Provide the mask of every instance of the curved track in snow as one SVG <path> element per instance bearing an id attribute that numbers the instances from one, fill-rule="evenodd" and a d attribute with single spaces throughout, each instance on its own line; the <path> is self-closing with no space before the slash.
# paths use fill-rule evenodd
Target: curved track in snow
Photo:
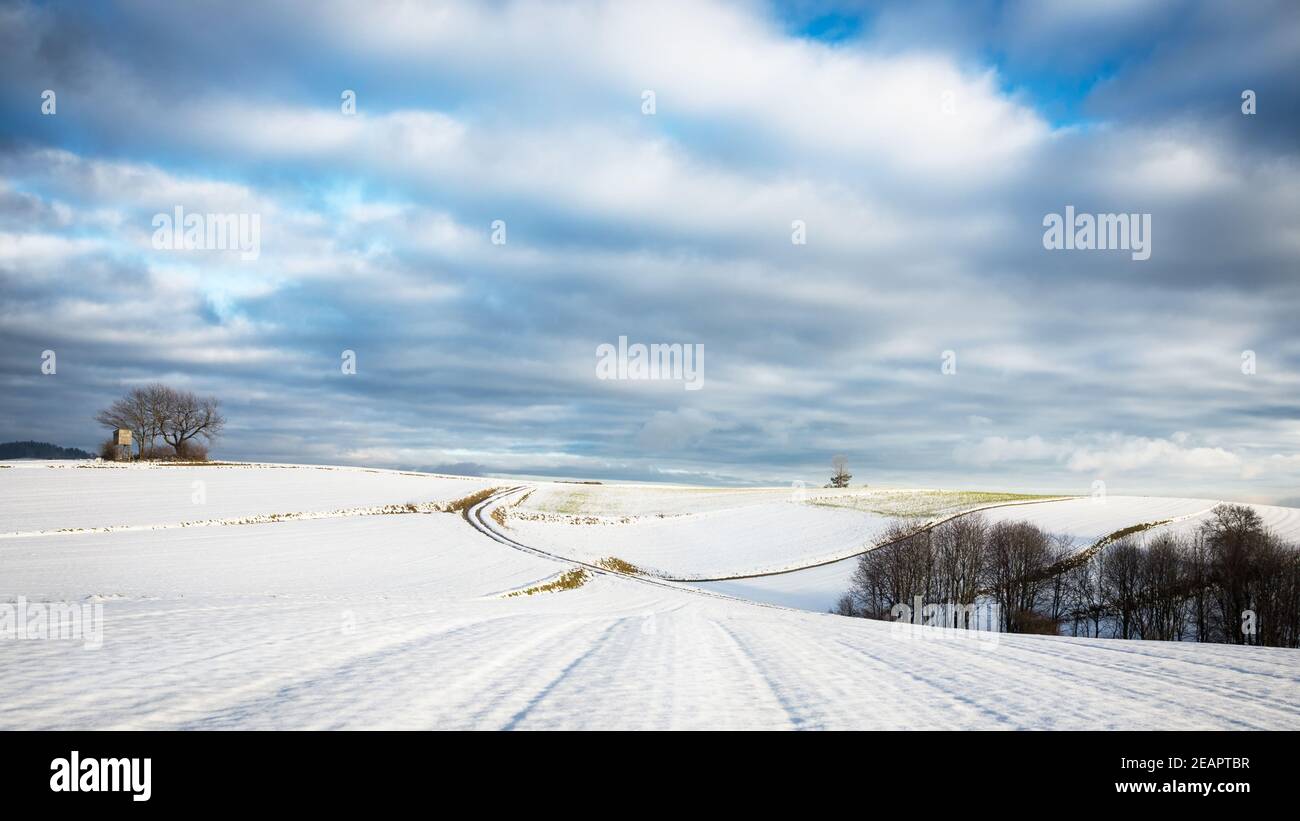
<path id="1" fill-rule="evenodd" d="M 686 584 L 743 581 L 800 573 L 842 563 L 895 543 L 906 537 L 871 543 L 853 550 L 777 569 L 725 574 L 684 575 L 655 572 L 652 577 L 667 582 Z M 522 492 L 535 490 L 533 486 L 521 485 L 497 493 L 463 512 L 465 519 L 476 529 L 493 539 L 529 553 L 571 563 L 598 571 L 607 572 L 604 568 L 587 561 L 524 543 L 503 532 L 488 514 L 491 509 L 508 498 Z M 1005 502 L 983 505 L 932 519 L 917 527 L 908 536 L 926 532 L 946 523 L 971 515 L 1035 505 L 1049 505 L 1078 501 L 1078 497 L 1059 497 L 1026 501 Z M 1170 516 L 1166 524 L 1180 523 L 1204 516 L 1213 508 L 1213 504 L 1189 513 Z M 1098 535 L 1102 536 L 1141 521 L 1123 522 L 1120 526 Z"/>
<path id="2" fill-rule="evenodd" d="M 0 605 L 22 596 L 30 605 L 103 603 L 102 647 L 90 652 L 78 640 L 0 641 L 0 729 L 815 729 L 1300 729 L 1300 650 L 945 631 L 776 607 L 653 577 L 624 575 L 566 557 L 565 530 L 538 550 L 524 532 L 501 528 L 491 515 L 497 505 L 512 505 L 524 488 L 510 488 L 456 515 L 346 517 L 224 527 L 96 533 L 0 540 Z M 88 477 L 107 488 L 120 474 L 60 471 L 42 489 L 0 470 L 0 491 L 38 513 L 43 494 L 69 508 L 80 493 L 83 520 L 104 521 L 84 492 Z M 250 502 L 283 510 L 299 508 L 282 471 L 252 469 L 230 473 L 241 493 L 233 514 L 253 512 Z M 141 474 L 137 483 L 168 520 L 190 516 L 188 485 L 161 470 Z M 526 596 L 504 595 L 577 565 L 592 575 L 579 589 Z M 346 503 L 371 483 L 368 473 L 326 473 L 330 492 Z"/>
<path id="3" fill-rule="evenodd" d="M 503 533 L 495 527 L 488 511 L 497 504 L 518 493 L 529 490 L 529 486 L 517 486 L 499 492 L 462 511 L 463 518 L 476 530 L 495 541 L 520 551 L 568 565 L 581 567 L 595 574 L 632 580 L 654 586 L 680 592 L 780 609 L 793 609 L 778 605 L 744 599 L 720 593 L 690 587 L 681 580 L 636 574 L 620 573 L 590 562 L 571 558 L 524 544 Z"/>

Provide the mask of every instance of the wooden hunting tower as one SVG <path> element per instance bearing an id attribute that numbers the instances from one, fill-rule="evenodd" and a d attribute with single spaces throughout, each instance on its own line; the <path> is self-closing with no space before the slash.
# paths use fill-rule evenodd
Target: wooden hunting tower
<path id="1" fill-rule="evenodd" d="M 114 432 L 113 443 L 116 447 L 117 452 L 115 458 L 119 461 L 129 461 L 131 457 L 132 433 L 131 429 L 119 428 Z"/>

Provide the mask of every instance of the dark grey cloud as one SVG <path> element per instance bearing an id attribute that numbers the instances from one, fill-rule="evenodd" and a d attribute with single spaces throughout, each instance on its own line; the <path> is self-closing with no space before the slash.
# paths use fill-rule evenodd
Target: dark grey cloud
<path id="1" fill-rule="evenodd" d="M 775 482 L 817 478 L 841 451 L 864 481 L 1086 492 L 1097 476 L 1119 489 L 1277 499 L 1300 477 L 1297 386 L 1295 193 L 1300 171 L 1283 106 L 1244 125 L 1202 104 L 1236 81 L 1163 79 L 1214 35 L 1214 11 L 1158 2 L 1113 19 L 1061 21 L 1031 6 L 875 7 L 860 37 L 808 60 L 817 43 L 792 36 L 758 5 L 695 12 L 735 15 L 736 25 L 697 55 L 699 79 L 679 79 L 653 54 L 605 46 L 651 16 L 665 32 L 699 23 L 684 5 L 565 19 L 552 44 L 511 39 L 537 7 L 453 7 L 447 24 L 474 36 L 452 49 L 435 45 L 447 34 L 420 17 L 384 28 L 385 7 L 347 25 L 333 8 L 311 17 L 280 3 L 259 7 L 131 5 L 81 17 L 57 7 L 9 5 L 0 91 L 0 212 L 0 437 L 94 446 L 89 417 L 126 384 L 163 379 L 222 396 L 232 422 L 220 456 L 637 480 Z M 192 211 L 257 211 L 263 220 L 263 256 L 251 265 L 219 252 L 167 253 L 149 247 L 150 217 L 179 203 Z M 1069 204 L 1089 212 L 1151 212 L 1153 258 L 1137 263 L 1124 253 L 1044 251 L 1041 219 Z M 705 345 L 705 389 L 595 379 L 595 347 L 619 338 Z M 1072 103 L 1097 121 L 1054 125 L 1050 102 L 1020 91 L 1077 23 L 1093 33 L 1070 53 L 1068 71 L 1104 62 L 1114 76 Z M 1232 55 L 1264 21 L 1290 26 L 1290 10 L 1251 11 L 1214 41 L 1223 69 L 1281 83 L 1291 62 Z M 786 84 L 765 94 L 746 85 L 754 55 L 784 62 Z M 836 72 L 888 77 L 899 88 L 834 87 Z M 358 87 L 363 115 L 349 120 L 338 112 L 338 88 Z M 55 118 L 37 112 L 46 82 L 67 89 Z M 934 119 L 939 89 L 956 87 L 957 120 Z M 661 114 L 640 116 L 639 92 L 657 84 Z M 950 13 L 967 24 L 945 34 L 924 22 Z M 59 352 L 58 376 L 39 374 L 44 349 Z M 490 244 L 491 220 L 508 221 L 508 244 Z M 809 244 L 790 244 L 791 220 L 807 222 Z M 357 352 L 357 375 L 340 373 L 341 351 Z M 852 109 L 884 100 L 896 106 L 860 118 Z M 957 352 L 957 374 L 939 373 L 945 350 Z M 1016 77 L 984 81 L 991 59 Z M 1255 375 L 1239 370 L 1244 349 L 1259 356 Z M 419 50 L 409 31 L 436 44 Z"/>

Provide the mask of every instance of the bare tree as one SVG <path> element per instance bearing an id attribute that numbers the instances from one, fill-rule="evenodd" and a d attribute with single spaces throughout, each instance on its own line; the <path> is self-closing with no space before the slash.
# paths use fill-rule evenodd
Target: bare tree
<path id="1" fill-rule="evenodd" d="M 934 570 L 934 594 L 939 603 L 954 605 L 969 605 L 975 603 L 987 562 L 986 544 L 988 527 L 986 519 L 980 514 L 971 514 L 945 522 L 934 528 L 932 537 Z"/>
<path id="2" fill-rule="evenodd" d="M 1188 588 L 1190 592 L 1189 615 L 1193 623 L 1196 641 L 1204 642 L 1215 640 L 1216 630 L 1213 619 L 1212 603 L 1213 593 L 1213 577 L 1209 545 L 1203 532 L 1198 532 L 1191 539 L 1187 547 L 1185 556 Z"/>
<path id="3" fill-rule="evenodd" d="M 834 612 L 880 619 L 891 618 L 893 605 L 913 606 L 918 595 L 925 604 L 950 605 L 943 625 L 954 626 L 952 613 L 987 596 L 998 602 L 1006 632 L 1059 633 L 1061 623 L 1072 620 L 1072 634 L 1101 637 L 1103 632 L 1121 639 L 1221 641 L 1281 647 L 1300 647 L 1300 549 L 1264 527 L 1258 512 L 1244 506 L 1220 505 L 1193 536 L 1164 530 L 1146 539 L 1129 535 L 1081 556 L 1069 537 L 1052 537 L 1028 522 L 1003 522 L 990 526 L 978 515 L 963 516 L 924 531 L 917 522 L 894 521 L 886 532 L 887 544 L 860 556 L 851 587 Z"/>
<path id="4" fill-rule="evenodd" d="M 99 412 L 94 420 L 110 429 L 128 429 L 132 432 L 138 458 L 146 453 L 146 442 L 151 446 L 162 433 L 163 418 L 160 409 L 162 396 L 168 389 L 161 385 L 155 384 L 131 389 L 125 396 L 116 400 L 107 408 Z"/>
<path id="5" fill-rule="evenodd" d="M 835 608 L 831 612 L 838 615 L 851 617 L 863 615 L 862 614 L 856 603 L 853 593 L 849 592 L 840 597 Z"/>
<path id="6" fill-rule="evenodd" d="M 1090 559 L 1079 563 L 1069 568 L 1065 573 L 1074 635 L 1078 635 L 1079 625 L 1083 624 L 1084 636 L 1100 637 L 1100 627 L 1104 612 L 1104 600 L 1101 576 L 1104 560 L 1100 553 Z"/>
<path id="7" fill-rule="evenodd" d="M 1140 632 L 1142 639 L 1180 641 L 1185 636 L 1188 608 L 1189 550 L 1184 540 L 1174 533 L 1162 532 L 1146 544 L 1141 578 L 1138 617 Z"/>
<path id="8" fill-rule="evenodd" d="M 1260 570 L 1261 555 L 1266 549 L 1266 535 L 1261 517 L 1249 506 L 1224 504 L 1216 507 L 1201 529 L 1210 551 L 1212 576 L 1217 584 L 1217 614 L 1226 642 L 1245 643 L 1249 637 L 1242 632 L 1240 623 L 1244 612 L 1255 609 L 1256 595 L 1261 585 Z"/>
<path id="9" fill-rule="evenodd" d="M 864 553 L 860 558 L 852 578 L 850 594 L 857 612 L 868 618 L 889 619 L 891 608 L 898 604 L 913 605 L 915 596 L 921 596 L 923 601 L 930 601 L 933 567 L 930 533 L 926 532 L 917 533 L 917 524 L 897 519 L 889 525 L 882 539 L 889 544 Z"/>
<path id="10" fill-rule="evenodd" d="M 1282 541 L 1276 534 L 1264 527 L 1262 519 L 1254 509 L 1240 505 L 1219 505 L 1201 528 L 1209 556 L 1210 574 L 1213 583 L 1217 624 L 1223 641 L 1271 646 L 1297 646 L 1297 562 L 1297 547 Z"/>
<path id="11" fill-rule="evenodd" d="M 109 407 L 98 412 L 95 417 L 96 422 L 112 430 L 125 429 L 132 431 L 136 446 L 138 455 L 142 455 L 144 443 L 144 418 L 129 395 L 114 401 Z M 105 449 L 104 453 L 111 452 Z"/>
<path id="12" fill-rule="evenodd" d="M 137 458 L 152 452 L 155 443 L 161 438 L 172 447 L 178 457 L 185 455 L 187 444 L 200 437 L 210 442 L 220 433 L 226 421 L 220 412 L 218 400 L 212 397 L 201 397 L 189 391 L 181 391 L 157 383 L 132 389 L 95 416 L 97 422 L 111 429 L 125 428 L 131 430 L 135 441 Z"/>
<path id="13" fill-rule="evenodd" d="M 224 428 L 225 420 L 219 409 L 219 401 L 214 397 L 201 397 L 192 392 L 166 388 L 161 396 L 160 407 L 162 421 L 162 439 L 173 448 L 178 457 L 184 456 L 187 443 L 200 436 L 211 443 Z"/>
<path id="14" fill-rule="evenodd" d="M 1120 639 L 1140 638 L 1139 621 L 1140 598 L 1144 561 L 1143 550 L 1134 539 L 1124 538 L 1106 547 L 1107 557 L 1102 576 L 1105 606 L 1115 617 L 1115 629 Z"/>
<path id="15" fill-rule="evenodd" d="M 1300 647 L 1300 547 L 1293 543 L 1284 543 L 1272 537 L 1277 564 L 1273 568 L 1266 570 L 1266 578 L 1270 578 L 1273 583 L 1261 597 L 1261 644 L 1284 647 Z"/>
<path id="16" fill-rule="evenodd" d="M 1027 522 L 999 522 L 990 528 L 988 534 L 988 562 L 986 570 L 986 586 L 1001 610 L 1004 631 L 1009 632 L 1023 632 L 1033 626 L 1036 631 L 1043 629 L 1041 623 L 1042 617 L 1035 614 L 1034 610 L 1046 580 L 1051 562 L 1050 538 L 1043 530 Z"/>
<path id="17" fill-rule="evenodd" d="M 1058 534 L 1051 538 L 1046 559 L 1049 576 L 1044 585 L 1046 615 L 1051 623 L 1060 624 L 1067 616 L 1070 609 L 1070 589 L 1068 577 L 1065 570 L 1069 565 L 1077 550 L 1074 540 L 1069 534 Z"/>

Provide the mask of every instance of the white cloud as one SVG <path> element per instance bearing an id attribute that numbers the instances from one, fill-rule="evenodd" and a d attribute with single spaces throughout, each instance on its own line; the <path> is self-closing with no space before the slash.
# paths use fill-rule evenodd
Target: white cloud
<path id="1" fill-rule="evenodd" d="M 471 75 L 479 82 L 498 76 L 504 85 L 536 93 L 535 84 L 595 86 L 607 100 L 624 94 L 628 113 L 637 113 L 642 89 L 655 90 L 662 112 L 733 122 L 735 127 L 755 129 L 807 151 L 829 151 L 855 162 L 865 157 L 904 169 L 962 175 L 954 184 L 1004 175 L 1023 153 L 1045 142 L 1051 130 L 1036 113 L 1003 95 L 991 71 L 968 72 L 940 53 L 877 54 L 790 38 L 749 6 L 697 0 L 670 0 L 658 3 L 565 3 L 517 2 L 498 7 L 457 1 L 428 7 L 390 2 L 363 11 L 337 4 L 333 14 L 317 14 L 335 47 L 372 56 L 394 56 Z"/>
<path id="2" fill-rule="evenodd" d="M 1050 444 L 1038 436 L 1017 439 L 1000 436 L 987 436 L 973 444 L 961 443 L 954 450 L 954 457 L 959 463 L 986 466 L 1000 463 L 1030 461 L 1058 458 L 1062 453 L 1062 446 Z"/>
<path id="3" fill-rule="evenodd" d="M 1195 446 L 1190 444 L 1185 436 L 1176 435 L 1169 439 L 1140 437 L 1110 436 L 1097 446 L 1076 448 L 1069 453 L 1066 464 L 1071 471 L 1104 474 L 1120 473 L 1156 468 L 1178 471 L 1239 471 L 1243 462 L 1241 457 L 1220 447 Z"/>
<path id="4" fill-rule="evenodd" d="M 674 412 L 658 411 L 645 424 L 637 435 L 637 445 L 652 452 L 680 450 L 696 444 L 705 436 L 719 428 L 720 424 L 711 415 L 694 408 L 682 408 Z"/>
<path id="5" fill-rule="evenodd" d="M 1105 475 L 1166 471 L 1184 474 L 1201 471 L 1221 474 L 1239 474 L 1249 466 L 1246 458 L 1223 447 L 1197 444 L 1187 432 L 1177 432 L 1166 438 L 1155 438 L 1114 433 L 1054 440 L 1048 440 L 1036 435 L 1023 438 L 988 436 L 973 443 L 961 443 L 954 448 L 954 459 L 959 463 L 985 467 L 996 464 L 1047 461 L 1059 463 L 1072 472 Z"/>
<path id="6" fill-rule="evenodd" d="M 614 466 L 775 477 L 841 452 L 869 455 L 906 482 L 906 472 L 959 485 L 979 468 L 1019 487 L 1100 472 L 1141 476 L 1144 491 L 1202 482 L 1231 490 L 1235 477 L 1294 477 L 1296 367 L 1294 270 L 1299 170 L 1292 157 L 1253 153 L 1194 119 L 1157 127 L 1144 120 L 1056 130 L 979 59 L 866 39 L 830 46 L 786 33 L 766 3 L 524 2 L 322 6 L 306 16 L 295 3 L 224 8 L 196 32 L 192 15 L 147 2 L 105 14 L 150 15 L 153 26 L 119 25 L 123 40 L 66 38 L 57 6 L 0 12 L 0 93 L 19 101 L 48 76 L 72 78 L 57 121 L 76 129 L 24 132 L 0 151 L 0 365 L 26 373 L 21 351 L 59 344 L 79 373 L 133 379 L 176 371 L 250 398 L 245 418 L 295 437 L 314 458 L 549 466 L 575 473 Z M 592 384 L 591 347 L 621 335 L 709 346 L 709 387 L 680 409 L 681 394 Z M 1095 255 L 1042 253 L 1042 208 L 1133 210 L 1148 199 L 1155 214 L 1155 258 L 1139 271 Z M 261 213 L 264 253 L 256 266 L 234 268 L 218 255 L 155 255 L 147 217 L 179 203 L 188 210 Z M 1036 4 L 1007 10 L 1021 41 L 1064 47 L 1084 22 L 1079 11 Z M 322 407 L 347 409 L 383 436 L 329 439 L 315 428 Z M 72 130 L 115 150 L 111 156 L 14 147 L 55 145 Z M 359 94 L 357 115 L 344 116 L 328 79 L 342 65 Z M 1108 5 L 1091 18 L 1108 35 L 1150 15 Z M 220 72 L 191 58 L 205 37 L 227 43 L 232 57 Z M 363 371 L 350 383 L 336 378 L 339 348 L 362 348 Z M 488 224 L 498 217 L 509 222 L 509 245 L 490 245 Z M 1259 374 L 1242 376 L 1238 356 L 1246 347 L 1259 352 Z M 809 245 L 790 245 L 791 220 L 807 221 Z M 958 375 L 939 374 L 939 353 L 957 350 Z M 232 35 L 257 16 L 257 49 Z M 656 91 L 659 114 L 640 115 L 640 92 Z M 1260 114 L 1255 132 L 1280 127 Z"/>
<path id="7" fill-rule="evenodd" d="M 0 265 L 13 265 L 21 263 L 27 273 L 35 273 L 52 264 L 63 263 L 80 256 L 104 252 L 108 244 L 98 238 L 72 237 L 57 234 L 0 232 Z"/>

